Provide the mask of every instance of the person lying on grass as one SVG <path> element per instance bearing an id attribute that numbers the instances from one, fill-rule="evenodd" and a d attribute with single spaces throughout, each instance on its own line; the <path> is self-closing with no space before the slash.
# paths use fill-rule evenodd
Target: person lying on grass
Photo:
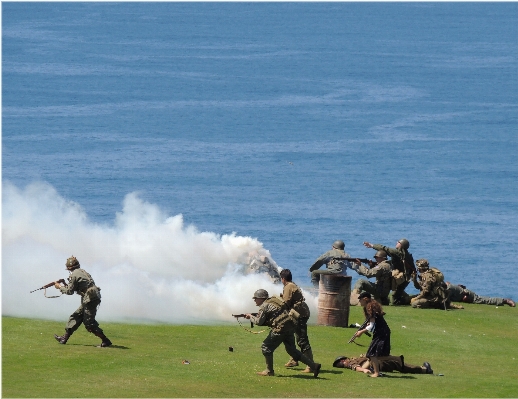
<path id="1" fill-rule="evenodd" d="M 391 372 L 396 371 L 407 374 L 433 374 L 433 371 L 429 362 L 424 362 L 422 367 L 409 364 L 405 364 L 403 355 L 399 356 L 366 357 L 349 358 L 344 356 L 337 357 L 333 363 L 333 367 L 342 368 L 346 368 L 367 374 L 371 377 L 378 377 L 382 375 L 381 372 Z"/>

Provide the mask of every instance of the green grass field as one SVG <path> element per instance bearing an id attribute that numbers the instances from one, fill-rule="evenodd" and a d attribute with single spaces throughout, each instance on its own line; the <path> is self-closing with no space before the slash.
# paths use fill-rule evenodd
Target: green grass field
<path id="1" fill-rule="evenodd" d="M 357 340 L 362 346 L 347 343 L 355 329 L 310 325 L 309 334 L 315 357 L 323 365 L 319 379 L 300 372 L 303 366 L 288 370 L 283 366 L 289 357 L 282 346 L 275 352 L 275 377 L 257 377 L 254 372 L 264 370 L 264 361 L 259 347 L 266 334 L 249 334 L 229 317 L 229 324 L 209 326 L 171 325 L 145 325 L 102 323 L 102 327 L 115 345 L 109 348 L 97 348 L 98 338 L 86 332 L 83 327 L 71 337 L 67 345 L 59 345 L 53 338 L 54 333 L 63 334 L 64 322 L 59 322 L 2 317 L 2 397 L 269 397 L 518 397 L 518 309 L 480 305 L 467 305 L 463 311 L 418 310 L 407 307 L 386 307 L 387 319 L 392 331 L 392 355 L 405 354 L 405 362 L 419 365 L 428 360 L 434 369 L 434 375 L 418 375 L 391 373 L 386 377 L 374 379 L 360 373 L 331 367 L 334 358 L 339 355 L 357 356 L 367 349 L 370 339 L 364 335 Z M 362 322 L 361 308 L 352 307 L 349 323 Z M 228 350 L 229 346 L 235 347 L 233 353 Z M 190 364 L 182 364 L 182 360 L 188 360 Z"/>

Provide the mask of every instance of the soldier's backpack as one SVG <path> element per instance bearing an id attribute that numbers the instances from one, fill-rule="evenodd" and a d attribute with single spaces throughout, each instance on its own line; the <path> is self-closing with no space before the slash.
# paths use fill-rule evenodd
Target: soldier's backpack
<path id="1" fill-rule="evenodd" d="M 430 270 L 435 278 L 436 284 L 437 285 L 439 285 L 444 282 L 444 276 L 442 272 L 438 269 L 433 267 L 430 267 Z"/>
<path id="2" fill-rule="evenodd" d="M 434 286 L 433 291 L 440 299 L 443 303 L 447 300 L 448 296 L 447 291 L 447 287 L 445 282 L 443 273 L 438 269 L 433 267 L 429 267 L 431 268 L 429 269 L 432 273 L 435 279 L 435 283 Z"/>

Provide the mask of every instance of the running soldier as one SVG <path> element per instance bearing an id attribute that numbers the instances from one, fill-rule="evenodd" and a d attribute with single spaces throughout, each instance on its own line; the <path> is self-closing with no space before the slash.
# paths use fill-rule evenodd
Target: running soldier
<path id="1" fill-rule="evenodd" d="M 301 352 L 311 360 L 313 360 L 313 355 L 309 340 L 307 333 L 307 325 L 310 315 L 310 311 L 300 288 L 292 282 L 292 272 L 288 269 L 283 269 L 280 273 L 281 280 L 284 286 L 282 296 L 282 298 L 290 311 L 293 310 L 298 316 L 295 331 L 295 336 L 296 342 L 299 347 Z M 297 367 L 299 363 L 292 358 L 284 365 L 287 367 Z M 302 372 L 308 373 L 312 372 L 311 368 L 308 365 Z"/>
<path id="2" fill-rule="evenodd" d="M 294 335 L 295 327 L 295 323 L 290 316 L 288 308 L 282 299 L 275 296 L 270 297 L 267 291 L 263 289 L 259 289 L 254 294 L 253 298 L 257 306 L 259 306 L 259 311 L 257 315 L 245 314 L 245 318 L 249 319 L 254 324 L 260 326 L 268 326 L 272 328 L 263 342 L 261 347 L 266 363 L 266 369 L 261 372 L 257 372 L 258 375 L 265 376 L 274 376 L 274 372 L 273 353 L 282 342 L 288 354 L 296 361 L 300 361 L 310 367 L 313 371 L 315 379 L 320 372 L 321 364 L 315 362 L 302 353 L 296 348 Z"/>
<path id="3" fill-rule="evenodd" d="M 55 339 L 61 344 L 66 344 L 71 335 L 84 323 L 85 328 L 102 340 L 100 347 L 107 347 L 113 344 L 104 334 L 98 323 L 95 319 L 97 309 L 101 302 L 100 288 L 96 286 L 90 274 L 80 267 L 78 260 L 73 256 L 66 260 L 66 268 L 70 273 L 68 286 L 62 286 L 58 283 L 55 283 L 55 288 L 61 291 L 62 294 L 72 295 L 76 293 L 81 296 L 81 304 L 77 310 L 70 316 L 65 329 L 65 334 L 62 336 L 55 335 Z"/>

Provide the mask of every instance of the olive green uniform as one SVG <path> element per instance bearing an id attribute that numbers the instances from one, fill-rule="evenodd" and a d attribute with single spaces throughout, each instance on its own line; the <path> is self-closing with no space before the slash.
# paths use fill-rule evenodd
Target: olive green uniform
<path id="1" fill-rule="evenodd" d="M 272 328 L 263 342 L 261 347 L 266 363 L 267 371 L 273 375 L 274 371 L 273 364 L 273 353 L 282 342 L 284 344 L 286 352 L 296 361 L 301 361 L 312 369 L 316 368 L 316 364 L 296 348 L 294 335 L 295 327 L 295 323 L 289 314 L 289 310 L 284 301 L 280 298 L 274 296 L 265 300 L 260 307 L 257 315 L 249 317 L 251 322 L 259 326 L 267 326 Z"/>
<path id="2" fill-rule="evenodd" d="M 392 286 L 392 267 L 389 261 L 384 260 L 371 269 L 363 265 L 357 266 L 357 267 L 353 265 L 353 269 L 359 274 L 369 278 L 376 277 L 376 284 L 364 279 L 359 279 L 354 286 L 353 291 L 360 292 L 365 291 L 371 294 L 384 305 L 388 305 L 389 301 L 388 296 Z"/>
<path id="3" fill-rule="evenodd" d="M 383 250 L 391 257 L 392 270 L 396 270 L 401 273 L 403 273 L 404 281 L 402 278 L 400 283 L 395 288 L 393 295 L 393 305 L 408 305 L 410 300 L 409 297 L 405 290 L 411 280 L 412 273 L 415 272 L 415 266 L 412 254 L 407 251 L 409 250 L 402 248 L 398 249 L 382 245 L 383 244 L 373 244 L 372 248 L 378 251 Z"/>
<path id="4" fill-rule="evenodd" d="M 282 298 L 286 304 L 287 307 L 296 311 L 299 315 L 295 328 L 295 335 L 296 341 L 302 353 L 310 351 L 311 349 L 307 332 L 307 325 L 310 315 L 310 311 L 300 288 L 292 282 L 289 282 L 285 285 L 284 285 Z"/>
<path id="5" fill-rule="evenodd" d="M 76 293 L 81 296 L 81 304 L 77 310 L 71 315 L 67 323 L 65 330 L 70 334 L 74 332 L 84 323 L 86 329 L 92 333 L 102 333 L 98 323 L 95 319 L 97 309 L 101 302 L 100 288 L 96 286 L 94 281 L 90 275 L 84 269 L 76 268 L 70 273 L 68 286 L 61 287 L 60 290 L 63 294 L 72 295 Z"/>
<path id="6" fill-rule="evenodd" d="M 320 279 L 320 274 L 341 274 L 346 275 L 346 271 L 347 267 L 351 267 L 350 261 L 342 260 L 338 258 L 347 258 L 351 256 L 343 250 L 334 248 L 329 251 L 321 255 L 308 270 L 311 272 L 311 280 L 314 285 L 317 285 Z M 317 270 L 324 264 L 326 265 L 326 270 Z"/>
<path id="7" fill-rule="evenodd" d="M 479 296 L 474 292 L 462 286 L 453 284 L 446 282 L 449 300 L 453 302 L 463 302 L 479 304 L 485 304 L 497 306 L 503 306 L 505 301 L 504 298 L 495 297 Z"/>

